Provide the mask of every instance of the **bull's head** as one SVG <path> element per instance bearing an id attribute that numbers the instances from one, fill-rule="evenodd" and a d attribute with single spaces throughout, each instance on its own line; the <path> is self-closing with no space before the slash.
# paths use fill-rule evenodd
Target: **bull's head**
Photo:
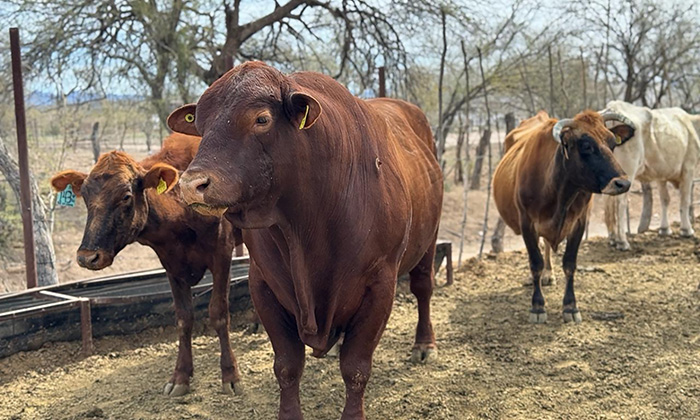
<path id="1" fill-rule="evenodd" d="M 271 226 L 275 217 L 272 213 L 275 204 L 280 198 L 281 192 L 288 188 L 299 169 L 298 160 L 310 160 L 307 147 L 314 146 L 305 132 L 317 122 L 322 111 L 319 102 L 307 93 L 290 78 L 273 68 L 258 62 L 249 62 L 234 68 L 207 89 L 197 104 L 186 105 L 174 111 L 168 118 L 168 124 L 173 131 L 202 137 L 198 153 L 179 181 L 183 198 L 191 207 L 204 214 L 219 215 L 225 213 L 234 224 L 242 228 L 259 228 Z"/>
<path id="2" fill-rule="evenodd" d="M 612 113 L 605 113 L 601 115 L 592 111 L 586 111 L 579 114 L 574 119 L 562 119 L 555 124 L 552 130 L 552 136 L 560 145 L 563 163 L 571 182 L 577 186 L 589 192 L 615 195 L 627 192 L 630 186 L 630 182 L 612 153 L 615 147 L 627 141 L 635 134 L 635 125 L 628 119 L 620 114 Z M 604 124 L 610 120 L 618 124 L 609 130 Z"/>
<path id="3" fill-rule="evenodd" d="M 115 256 L 127 245 L 134 242 L 143 229 L 147 221 L 149 209 L 145 193 L 147 189 L 155 188 L 160 184 L 162 189 L 164 182 L 166 191 L 176 185 L 178 178 L 178 171 L 172 166 L 165 164 L 157 164 L 146 171 L 125 153 L 117 151 L 103 154 L 89 174 L 71 170 L 61 172 L 52 177 L 51 184 L 55 190 L 62 191 L 70 184 L 74 193 L 83 199 L 87 207 L 88 214 L 82 241 L 77 253 L 77 260 L 80 266 L 93 270 L 99 270 L 111 265 Z"/>

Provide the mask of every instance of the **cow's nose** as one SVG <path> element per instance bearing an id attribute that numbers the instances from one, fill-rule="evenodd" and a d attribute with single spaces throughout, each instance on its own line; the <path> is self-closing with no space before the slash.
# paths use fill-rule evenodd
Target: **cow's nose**
<path id="1" fill-rule="evenodd" d="M 82 267 L 90 269 L 97 269 L 102 268 L 99 263 L 102 259 L 102 255 L 100 251 L 84 250 L 78 250 L 77 254 L 77 258 L 78 264 Z"/>
<path id="2" fill-rule="evenodd" d="M 179 182 L 183 198 L 187 204 L 200 203 L 204 203 L 204 193 L 211 184 L 211 180 L 207 175 L 200 172 L 186 171 L 181 178 Z"/>
<path id="3" fill-rule="evenodd" d="M 626 178 L 619 177 L 611 180 L 605 188 L 603 189 L 602 193 L 610 195 L 616 195 L 624 193 L 628 191 L 632 183 Z"/>

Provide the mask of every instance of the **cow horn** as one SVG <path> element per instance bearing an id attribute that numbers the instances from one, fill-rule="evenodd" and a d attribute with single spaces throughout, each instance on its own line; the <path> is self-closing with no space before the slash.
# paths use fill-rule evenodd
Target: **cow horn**
<path id="1" fill-rule="evenodd" d="M 561 133 L 564 128 L 573 126 L 574 120 L 572 119 L 562 119 L 555 124 L 552 130 L 552 134 L 556 142 L 561 144 Z"/>
<path id="2" fill-rule="evenodd" d="M 603 111 L 602 115 L 604 122 L 611 121 L 617 121 L 629 126 L 636 131 L 636 125 L 629 119 L 623 115 L 619 114 L 615 112 L 607 111 Z"/>

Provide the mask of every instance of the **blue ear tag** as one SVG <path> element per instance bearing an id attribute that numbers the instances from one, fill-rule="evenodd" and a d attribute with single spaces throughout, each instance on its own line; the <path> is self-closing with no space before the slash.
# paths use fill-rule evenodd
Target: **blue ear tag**
<path id="1" fill-rule="evenodd" d="M 64 190 L 58 193 L 57 198 L 57 205 L 65 207 L 74 207 L 76 200 L 76 196 L 72 190 L 71 184 L 68 184 Z"/>

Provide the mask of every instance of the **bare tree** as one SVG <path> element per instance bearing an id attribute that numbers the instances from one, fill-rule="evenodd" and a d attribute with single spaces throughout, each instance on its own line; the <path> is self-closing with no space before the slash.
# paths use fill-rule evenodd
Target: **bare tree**
<path id="1" fill-rule="evenodd" d="M 46 216 L 46 207 L 41 197 L 36 181 L 30 173 L 30 179 L 32 202 L 33 226 L 37 270 L 38 286 L 45 286 L 59 283 L 55 264 L 55 255 L 47 217 Z M 19 203 L 20 187 L 19 167 L 16 161 L 10 154 L 2 138 L 0 138 L 0 170 L 11 187 Z"/>

